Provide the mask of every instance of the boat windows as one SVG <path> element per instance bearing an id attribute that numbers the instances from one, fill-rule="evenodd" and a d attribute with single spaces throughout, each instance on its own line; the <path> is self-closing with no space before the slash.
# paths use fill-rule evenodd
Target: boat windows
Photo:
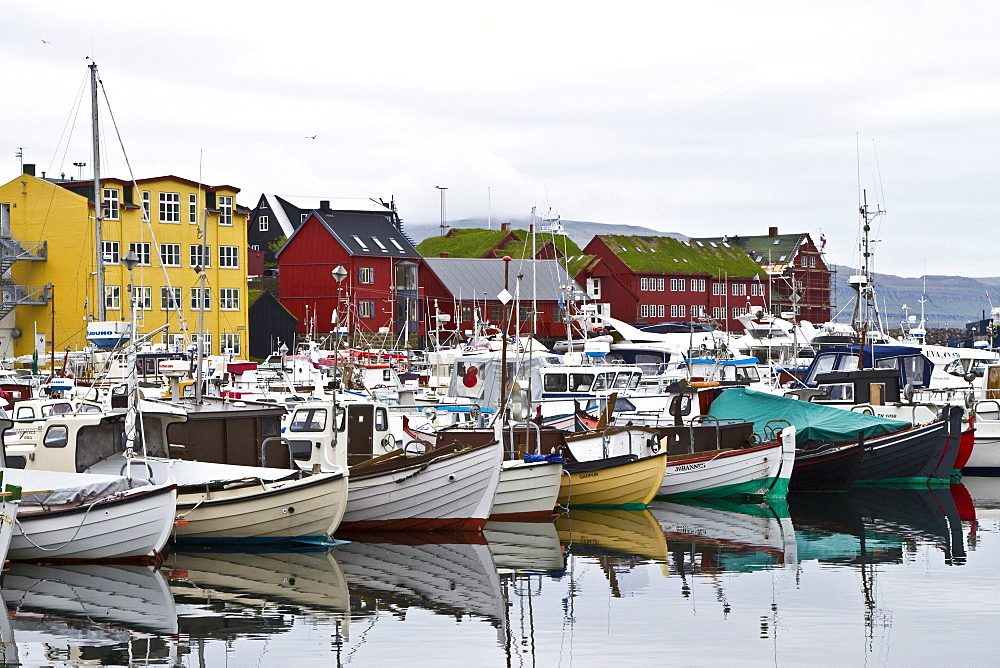
<path id="1" fill-rule="evenodd" d="M 825 401 L 840 401 L 854 403 L 854 387 L 853 383 L 839 383 L 833 384 L 818 385 L 817 389 L 822 391 L 828 395 L 822 399 Z"/>
<path id="2" fill-rule="evenodd" d="M 623 372 L 619 373 L 615 379 L 614 385 L 614 389 L 623 389 L 627 388 L 632 377 L 632 374 Z"/>
<path id="3" fill-rule="evenodd" d="M 752 366 L 735 367 L 735 380 L 743 382 L 756 383 L 760 381 L 760 377 L 757 368 Z"/>
<path id="4" fill-rule="evenodd" d="M 52 415 L 58 415 L 72 412 L 72 405 L 68 402 L 60 402 L 43 406 L 41 410 L 42 417 L 48 417 Z"/>
<path id="5" fill-rule="evenodd" d="M 312 455 L 312 441 L 306 440 L 289 440 L 288 442 L 291 450 L 292 458 L 298 461 L 308 461 Z"/>
<path id="6" fill-rule="evenodd" d="M 375 414 L 375 431 L 386 431 L 388 428 L 388 423 L 387 410 L 381 407 L 376 409 Z"/>
<path id="7" fill-rule="evenodd" d="M 606 372 L 598 375 L 594 387 L 594 391 L 611 389 L 613 385 L 615 374 L 612 372 Z"/>
<path id="8" fill-rule="evenodd" d="M 16 413 L 16 419 L 21 420 L 35 419 L 35 413 L 33 408 L 29 406 L 19 406 Z"/>
<path id="9" fill-rule="evenodd" d="M 294 415 L 290 424 L 289 430 L 293 432 L 322 431 L 326 429 L 327 415 L 327 410 L 323 408 L 309 408 L 297 410 Z"/>
<path id="10" fill-rule="evenodd" d="M 49 428 L 46 432 L 43 441 L 44 447 L 59 448 L 66 447 L 68 440 L 68 427 L 61 425 L 57 425 Z"/>
<path id="11" fill-rule="evenodd" d="M 279 419 L 274 416 L 269 417 L 262 417 L 260 422 L 262 435 L 267 436 L 275 436 L 279 434 Z"/>
<path id="12" fill-rule="evenodd" d="M 575 392 L 588 392 L 594 383 L 594 374 L 579 373 L 570 374 L 570 391 Z"/>
<path id="13" fill-rule="evenodd" d="M 545 374 L 543 378 L 543 392 L 567 392 L 568 390 L 566 374 Z"/>

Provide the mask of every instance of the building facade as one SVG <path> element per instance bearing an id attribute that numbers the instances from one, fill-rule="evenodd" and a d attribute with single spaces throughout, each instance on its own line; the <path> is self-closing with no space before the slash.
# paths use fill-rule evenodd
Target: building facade
<path id="1" fill-rule="evenodd" d="M 202 315 L 205 349 L 211 354 L 244 353 L 247 328 L 246 210 L 236 205 L 237 187 L 209 186 L 171 175 L 137 180 L 102 179 L 101 249 L 97 248 L 92 181 L 36 178 L 33 165 L 25 165 L 24 174 L 0 187 L 0 209 L 3 218 L 0 233 L 7 268 L 2 277 L 5 284 L 0 331 L 0 355 L 9 356 L 29 355 L 38 348 L 39 337 L 44 335 L 47 347 L 58 352 L 85 348 L 88 323 L 103 319 L 129 321 L 129 273 L 121 259 L 131 250 L 140 260 L 132 272 L 139 334 L 160 330 L 150 341 L 181 350 L 196 342 Z M 44 258 L 29 259 L 25 254 L 38 246 L 44 240 Z M 98 257 L 103 274 L 104 294 L 98 294 Z M 30 296 L 44 293 L 48 298 L 31 302 Z M 200 270 L 205 269 L 206 287 L 201 287 Z"/>
<path id="2" fill-rule="evenodd" d="M 726 331 L 743 329 L 735 318 L 768 305 L 768 285 L 763 271 L 739 248 L 726 243 L 683 241 L 670 237 L 607 235 L 597 235 L 582 251 L 594 258 L 576 274 L 576 282 L 584 288 L 591 299 L 610 316 L 626 322 L 653 324 L 670 322 L 713 321 Z"/>

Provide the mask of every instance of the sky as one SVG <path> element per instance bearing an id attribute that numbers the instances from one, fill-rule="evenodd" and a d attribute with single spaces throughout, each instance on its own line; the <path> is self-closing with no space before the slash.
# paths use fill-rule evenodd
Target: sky
<path id="1" fill-rule="evenodd" d="M 806 232 L 826 238 L 827 261 L 856 266 L 862 189 L 871 207 L 886 211 L 874 222 L 875 271 L 903 276 L 935 275 L 999 276 L 1000 267 L 1000 2 L 618 2 L 291 2 L 258 5 L 180 0 L 169 3 L 0 2 L 0 61 L 6 86 L 0 117 L 2 183 L 17 176 L 22 161 L 52 174 L 92 178 L 87 57 L 95 59 L 102 80 L 102 175 L 129 178 L 126 157 L 136 178 L 170 175 L 241 188 L 238 203 L 253 208 L 262 192 L 317 200 L 361 197 L 394 198 L 405 224 L 435 224 L 442 214 L 440 186 L 445 187 L 445 218 L 521 216 L 551 209 L 567 220 L 630 224 L 695 236 Z M 124 153 L 110 121 L 113 114 Z"/>

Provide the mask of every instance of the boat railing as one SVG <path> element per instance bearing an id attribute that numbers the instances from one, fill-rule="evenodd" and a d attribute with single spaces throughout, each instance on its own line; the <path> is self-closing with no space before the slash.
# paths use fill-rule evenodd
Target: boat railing
<path id="1" fill-rule="evenodd" d="M 508 454 L 513 459 L 519 459 L 515 442 L 515 432 L 518 427 L 525 426 L 526 435 L 528 427 L 534 428 L 535 434 L 535 453 L 528 453 L 528 445 L 530 445 L 530 439 L 526 441 L 525 454 L 541 454 L 541 430 L 539 425 L 529 420 L 518 423 L 511 423 L 508 427 L 508 441 L 510 450 Z"/>
<path id="2" fill-rule="evenodd" d="M 978 401 L 974 406 L 975 415 L 980 419 L 993 421 L 1000 420 L 1000 401 L 990 399 Z"/>
<path id="3" fill-rule="evenodd" d="M 289 462 L 294 462 L 294 458 L 291 441 L 284 437 L 276 437 L 272 436 L 264 439 L 261 444 L 260 451 L 260 463 L 261 467 L 266 467 L 266 448 L 270 443 L 275 442 L 284 444 L 287 447 L 288 451 Z"/>
<path id="4" fill-rule="evenodd" d="M 780 419 L 773 419 L 766 422 L 762 430 L 765 440 L 769 442 L 775 439 L 782 429 L 793 426 L 788 420 Z"/>
<path id="5" fill-rule="evenodd" d="M 137 464 L 144 465 L 148 474 L 145 480 L 150 484 L 155 484 L 154 476 L 152 468 L 148 461 L 140 458 L 129 457 L 122 465 L 119 475 L 127 478 L 131 480 L 133 478 L 132 473 L 132 467 Z"/>

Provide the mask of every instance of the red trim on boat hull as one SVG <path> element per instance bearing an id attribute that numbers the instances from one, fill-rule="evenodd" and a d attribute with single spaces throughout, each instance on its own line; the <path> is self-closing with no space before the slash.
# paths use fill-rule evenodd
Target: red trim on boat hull
<path id="1" fill-rule="evenodd" d="M 488 519 L 489 521 L 508 522 L 548 522 L 552 521 L 553 515 L 553 510 L 545 510 L 541 511 L 516 513 L 511 513 L 491 514 Z"/>

